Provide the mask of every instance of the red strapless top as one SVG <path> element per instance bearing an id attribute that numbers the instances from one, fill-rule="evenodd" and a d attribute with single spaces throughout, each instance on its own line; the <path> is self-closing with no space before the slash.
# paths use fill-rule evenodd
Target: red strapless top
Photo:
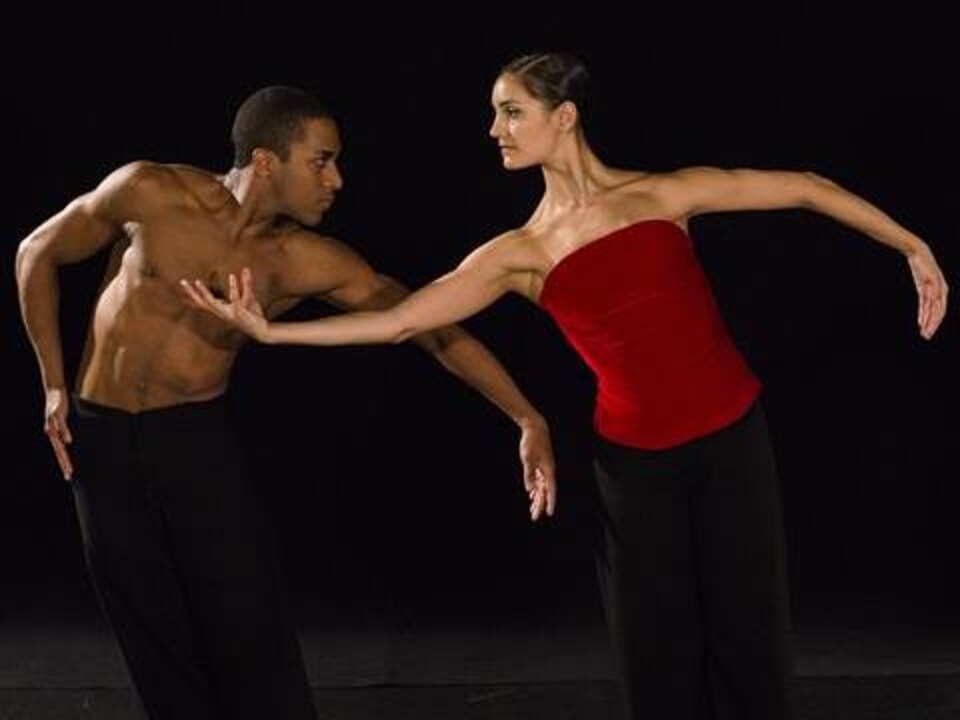
<path id="1" fill-rule="evenodd" d="M 644 449 L 666 449 L 719 430 L 744 415 L 758 395 L 761 386 L 732 341 L 721 316 L 707 278 L 685 230 L 669 220 L 642 220 L 594 240 L 563 257 L 545 278 L 539 300 L 598 378 L 598 390 L 594 421 L 600 436 L 621 444 Z"/>

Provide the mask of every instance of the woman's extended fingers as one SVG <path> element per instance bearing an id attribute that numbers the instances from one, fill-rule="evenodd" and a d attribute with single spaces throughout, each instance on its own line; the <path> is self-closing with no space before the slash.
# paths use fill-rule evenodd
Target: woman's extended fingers
<path id="1" fill-rule="evenodd" d="M 544 492 L 542 488 L 539 488 L 534 491 L 532 498 L 530 509 L 531 520 L 535 521 L 538 520 L 543 510 L 544 502 Z"/>
<path id="2" fill-rule="evenodd" d="M 552 517 L 555 511 L 557 492 L 557 487 L 553 469 L 548 469 L 549 477 L 545 477 L 545 489 L 546 513 L 548 517 Z"/>
<path id="3" fill-rule="evenodd" d="M 545 513 L 547 517 L 553 516 L 556 504 L 556 486 L 552 473 L 548 474 L 538 466 L 535 470 L 535 477 L 534 486 L 527 492 L 530 500 L 530 512 L 532 520 L 537 520 Z"/>
<path id="4" fill-rule="evenodd" d="M 948 286 L 941 270 L 932 254 L 926 250 L 921 250 L 910 257 L 909 261 L 918 296 L 917 320 L 920 333 L 926 339 L 930 339 L 934 335 L 945 316 L 947 306 Z"/>
<path id="5" fill-rule="evenodd" d="M 935 333 L 945 316 L 947 291 L 946 284 L 942 277 L 937 274 L 922 279 L 919 289 L 919 306 L 918 321 L 921 333 L 926 339 L 930 339 Z"/>
<path id="6" fill-rule="evenodd" d="M 937 330 L 944 318 L 947 310 L 948 287 L 945 279 L 939 269 L 936 278 L 936 283 L 934 288 L 927 328 L 928 338 L 932 336 Z"/>
<path id="7" fill-rule="evenodd" d="M 181 289 L 190 302 L 190 304 L 199 309 L 205 309 L 205 305 L 197 291 L 193 287 L 187 279 L 181 279 L 179 284 L 180 284 Z"/>
<path id="8" fill-rule="evenodd" d="M 241 269 L 241 302 L 246 307 L 251 301 L 255 299 L 254 290 L 254 283 L 252 271 L 247 267 Z"/>
<path id="9" fill-rule="evenodd" d="M 197 279 L 193 281 L 192 286 L 200 300 L 201 306 L 222 318 L 227 319 L 230 317 L 229 312 L 229 304 L 217 298 L 212 293 L 202 280 Z"/>

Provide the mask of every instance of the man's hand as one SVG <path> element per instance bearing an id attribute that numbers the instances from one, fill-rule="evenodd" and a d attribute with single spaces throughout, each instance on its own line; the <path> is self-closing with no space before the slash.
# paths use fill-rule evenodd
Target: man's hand
<path id="1" fill-rule="evenodd" d="M 530 519 L 536 522 L 545 511 L 547 516 L 553 516 L 556 504 L 556 489 L 555 464 L 548 426 L 542 418 L 520 422 L 522 433 L 519 447 L 519 451 L 524 473 L 524 485 L 530 501 Z"/>
<path id="2" fill-rule="evenodd" d="M 243 268 L 239 283 L 233 272 L 229 276 L 229 302 L 217 298 L 201 280 L 196 279 L 190 282 L 184 278 L 179 282 L 189 301 L 196 308 L 205 310 L 257 340 L 262 340 L 268 325 L 265 314 L 254 293 L 253 278 L 249 268 Z"/>
<path id="3" fill-rule="evenodd" d="M 65 480 L 70 482 L 73 472 L 73 466 L 67 448 L 72 442 L 72 437 L 67 422 L 67 418 L 69 410 L 69 396 L 64 388 L 51 388 L 46 391 L 45 410 L 45 423 L 44 430 L 53 448 L 58 463 Z"/>

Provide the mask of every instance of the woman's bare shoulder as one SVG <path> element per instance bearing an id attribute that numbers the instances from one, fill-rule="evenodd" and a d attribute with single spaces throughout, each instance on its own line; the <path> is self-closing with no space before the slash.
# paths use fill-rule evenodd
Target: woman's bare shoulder
<path id="1" fill-rule="evenodd" d="M 472 266 L 477 265 L 494 266 L 502 270 L 513 272 L 527 270 L 539 266 L 542 253 L 538 252 L 538 232 L 534 225 L 526 225 L 505 231 L 483 243 L 470 253 L 463 262 L 462 266 Z"/>

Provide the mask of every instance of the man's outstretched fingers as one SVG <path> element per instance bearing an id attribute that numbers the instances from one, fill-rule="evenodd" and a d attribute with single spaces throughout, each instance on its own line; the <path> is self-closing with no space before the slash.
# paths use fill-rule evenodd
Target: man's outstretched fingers
<path id="1" fill-rule="evenodd" d="M 69 481 L 72 477 L 73 471 L 72 465 L 64 439 L 59 428 L 59 423 L 53 418 L 49 423 L 46 431 L 54 452 L 57 461 L 65 480 Z"/>

